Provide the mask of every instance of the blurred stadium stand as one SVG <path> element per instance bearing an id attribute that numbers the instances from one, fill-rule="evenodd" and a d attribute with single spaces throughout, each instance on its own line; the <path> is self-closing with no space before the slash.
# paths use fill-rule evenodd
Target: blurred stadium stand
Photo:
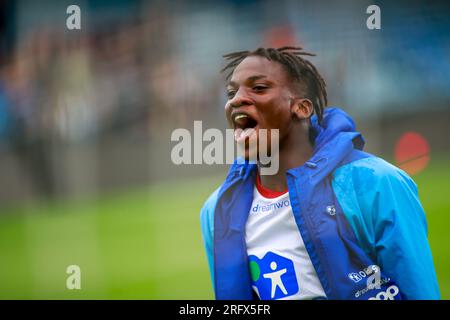
<path id="1" fill-rule="evenodd" d="M 341 106 L 356 118 L 359 128 L 367 137 L 369 151 L 391 158 L 395 140 L 405 131 L 415 130 L 427 138 L 434 152 L 449 153 L 448 124 L 450 117 L 450 6 L 448 2 L 377 2 L 382 9 L 382 30 L 366 29 L 366 9 L 372 1 L 319 2 L 309 1 L 216 1 L 175 2 L 155 1 L 78 1 L 82 15 L 82 30 L 66 30 L 66 9 L 70 1 L 2 1 L 0 9 L 0 204 L 36 198 L 91 196 L 111 190 L 147 185 L 159 180 L 198 176 L 225 170 L 225 166 L 174 166 L 170 160 L 170 132 L 177 127 L 191 128 L 194 120 L 203 120 L 205 127 L 225 128 L 223 77 L 218 73 L 223 64 L 221 56 L 228 52 L 265 46 L 300 45 L 317 54 L 312 60 L 327 80 L 330 105 Z"/>

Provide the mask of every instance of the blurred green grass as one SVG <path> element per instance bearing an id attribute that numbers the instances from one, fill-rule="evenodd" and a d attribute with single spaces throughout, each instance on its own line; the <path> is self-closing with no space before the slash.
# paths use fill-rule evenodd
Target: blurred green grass
<path id="1" fill-rule="evenodd" d="M 0 215 L 0 299 L 212 299 L 213 295 L 199 226 L 199 210 L 207 196 L 218 186 L 222 177 L 215 177 L 162 183 L 142 190 L 106 196 L 90 201 L 57 201 L 45 204 L 30 204 L 8 209 Z M 419 187 L 420 196 L 427 215 L 430 241 L 443 299 L 450 299 L 450 263 L 447 258 L 450 253 L 450 198 L 448 194 L 450 187 L 450 174 L 449 157 L 434 157 L 425 171 L 413 177 Z M 73 264 L 79 265 L 81 269 L 81 290 L 66 290 L 66 267 Z"/>
<path id="2" fill-rule="evenodd" d="M 60 201 L 47 204 L 22 206 L 3 213 L 0 218 L 0 299 L 209 299 L 213 298 L 206 258 L 201 237 L 199 218 L 199 210 L 210 193 L 219 185 L 221 176 L 182 182 L 162 183 L 143 190 L 131 191 L 125 194 L 112 195 L 91 201 Z M 81 290 L 66 290 L 66 267 L 73 264 L 81 267 Z"/>

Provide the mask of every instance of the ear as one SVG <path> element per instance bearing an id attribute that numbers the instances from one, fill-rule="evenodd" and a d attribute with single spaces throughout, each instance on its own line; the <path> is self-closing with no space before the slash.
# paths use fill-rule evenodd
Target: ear
<path id="1" fill-rule="evenodd" d="M 293 102 L 292 108 L 291 110 L 294 117 L 300 120 L 309 119 L 312 115 L 314 110 L 312 101 L 308 99 L 304 98 L 295 98 Z"/>

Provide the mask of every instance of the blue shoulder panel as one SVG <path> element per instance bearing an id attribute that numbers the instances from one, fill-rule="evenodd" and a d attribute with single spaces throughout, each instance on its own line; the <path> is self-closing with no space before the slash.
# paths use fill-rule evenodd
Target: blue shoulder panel
<path id="1" fill-rule="evenodd" d="M 416 185 L 410 177 L 402 170 L 377 157 L 371 157 L 355 161 L 338 168 L 333 175 L 332 186 L 341 207 L 355 234 L 360 245 L 367 254 L 372 257 L 386 274 L 394 279 L 400 287 L 406 299 L 440 299 L 440 294 L 432 256 L 427 237 L 427 224 L 425 214 L 419 199 Z"/>
<path id="2" fill-rule="evenodd" d="M 214 251 L 213 247 L 214 237 L 214 213 L 218 198 L 218 194 L 220 189 L 220 187 L 212 193 L 205 203 L 200 212 L 200 221 L 202 234 L 208 262 L 210 273 L 212 283 L 214 288 Z"/>

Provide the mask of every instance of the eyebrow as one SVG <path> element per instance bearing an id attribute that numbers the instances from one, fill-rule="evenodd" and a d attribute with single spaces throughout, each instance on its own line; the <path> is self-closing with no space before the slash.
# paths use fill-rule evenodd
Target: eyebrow
<path id="1" fill-rule="evenodd" d="M 267 76 L 265 75 L 253 75 L 255 76 L 251 76 L 246 79 L 246 83 L 248 81 L 253 82 L 257 80 L 259 80 L 263 78 L 267 78 Z M 237 83 L 233 81 L 229 81 L 227 85 L 228 86 L 237 86 Z"/>

